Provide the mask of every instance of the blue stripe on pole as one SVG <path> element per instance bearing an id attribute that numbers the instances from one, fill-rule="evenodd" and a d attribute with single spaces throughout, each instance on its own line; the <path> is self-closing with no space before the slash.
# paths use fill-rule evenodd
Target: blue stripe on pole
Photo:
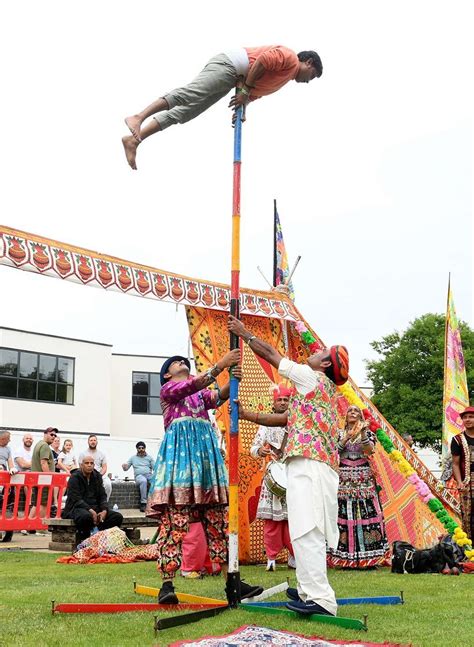
<path id="1" fill-rule="evenodd" d="M 239 426 L 238 406 L 234 401 L 238 399 L 239 391 L 239 380 L 232 375 L 231 374 L 230 383 L 230 393 L 231 411 L 231 415 L 230 434 L 238 434 Z"/>
<path id="2" fill-rule="evenodd" d="M 236 112 L 236 118 L 234 126 L 235 131 L 234 134 L 234 162 L 241 162 L 241 143 L 242 121 L 242 106 Z"/>

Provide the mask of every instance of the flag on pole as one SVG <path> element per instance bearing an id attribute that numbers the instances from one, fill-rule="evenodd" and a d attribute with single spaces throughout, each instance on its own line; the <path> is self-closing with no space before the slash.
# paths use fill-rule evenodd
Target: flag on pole
<path id="1" fill-rule="evenodd" d="M 464 430 L 459 414 L 469 405 L 469 399 L 464 359 L 459 325 L 456 314 L 449 281 L 448 286 L 445 338 L 444 388 L 443 395 L 443 420 L 442 443 L 442 457 L 444 463 L 450 454 L 450 445 L 452 437 Z"/>
<path id="2" fill-rule="evenodd" d="M 276 205 L 276 201 L 274 201 L 274 286 L 286 284 L 290 273 L 290 269 L 283 237 L 282 229 Z M 292 281 L 288 285 L 290 298 L 294 301 L 295 295 Z"/>

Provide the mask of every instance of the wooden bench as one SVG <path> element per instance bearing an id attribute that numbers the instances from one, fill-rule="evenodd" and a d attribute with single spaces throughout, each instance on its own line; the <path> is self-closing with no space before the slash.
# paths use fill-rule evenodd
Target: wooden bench
<path id="1" fill-rule="evenodd" d="M 60 551 L 73 552 L 76 548 L 78 544 L 76 533 L 76 527 L 72 519 L 49 518 L 43 521 L 48 524 L 48 529 L 52 534 L 51 540 L 48 547 L 51 551 Z M 150 527 L 157 528 L 157 521 L 141 515 L 133 514 L 124 514 L 123 522 L 120 527 L 124 530 L 127 536 L 133 543 L 138 544 L 140 540 L 140 527 Z"/>

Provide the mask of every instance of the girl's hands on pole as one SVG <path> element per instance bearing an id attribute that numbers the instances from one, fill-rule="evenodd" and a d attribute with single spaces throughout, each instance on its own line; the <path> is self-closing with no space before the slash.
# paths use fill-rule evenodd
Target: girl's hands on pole
<path id="1" fill-rule="evenodd" d="M 243 373 L 241 364 L 237 364 L 239 365 L 235 365 L 232 370 L 232 376 L 236 378 L 237 380 L 241 381 L 243 376 Z"/>
<path id="2" fill-rule="evenodd" d="M 230 351 L 219 360 L 218 365 L 219 369 L 224 370 L 222 369 L 229 368 L 235 366 L 240 363 L 241 359 L 241 353 L 240 349 L 235 349 Z"/>

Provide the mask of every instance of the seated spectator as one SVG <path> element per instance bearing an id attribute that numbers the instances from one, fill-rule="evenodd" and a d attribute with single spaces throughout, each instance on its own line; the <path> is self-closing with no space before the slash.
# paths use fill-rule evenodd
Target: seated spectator
<path id="1" fill-rule="evenodd" d="M 66 439 L 63 444 L 63 447 L 61 451 L 58 456 L 57 466 L 58 466 L 60 472 L 65 473 L 69 473 L 74 470 L 78 469 L 78 466 L 75 455 L 73 451 L 73 443 L 71 439 Z"/>
<path id="2" fill-rule="evenodd" d="M 23 436 L 23 442 L 22 446 L 15 451 L 13 456 L 15 465 L 18 471 L 21 472 L 31 471 L 31 463 L 33 451 L 32 447 L 34 442 L 33 437 L 31 434 L 28 433 Z"/>
<path id="3" fill-rule="evenodd" d="M 100 530 L 122 525 L 123 517 L 120 513 L 108 508 L 106 495 L 101 474 L 94 467 L 94 457 L 87 454 L 81 459 L 80 468 L 72 473 L 68 483 L 66 504 L 61 517 L 73 519 L 77 529 L 77 535 L 80 542 L 89 537 L 93 528 L 96 527 Z"/>
<path id="4" fill-rule="evenodd" d="M 414 441 L 413 437 L 410 433 L 406 433 L 402 435 L 403 440 L 407 443 L 409 447 L 413 449 Z"/>
<path id="5" fill-rule="evenodd" d="M 82 452 L 79 456 L 79 464 L 81 464 L 83 459 L 86 455 L 94 457 L 95 470 L 99 472 L 103 480 L 103 485 L 106 492 L 107 500 L 109 500 L 112 492 L 112 484 L 107 472 L 108 467 L 106 455 L 101 451 L 97 449 L 98 441 L 96 434 L 91 434 L 88 438 L 88 448 L 86 452 Z"/>
<path id="6" fill-rule="evenodd" d="M 148 488 L 153 475 L 154 465 L 154 459 L 146 453 L 146 444 L 142 441 L 140 441 L 136 444 L 137 454 L 131 457 L 127 462 L 122 464 L 122 469 L 127 472 L 131 465 L 134 470 L 134 478 L 140 490 L 140 511 L 144 512 L 146 507 Z"/>

